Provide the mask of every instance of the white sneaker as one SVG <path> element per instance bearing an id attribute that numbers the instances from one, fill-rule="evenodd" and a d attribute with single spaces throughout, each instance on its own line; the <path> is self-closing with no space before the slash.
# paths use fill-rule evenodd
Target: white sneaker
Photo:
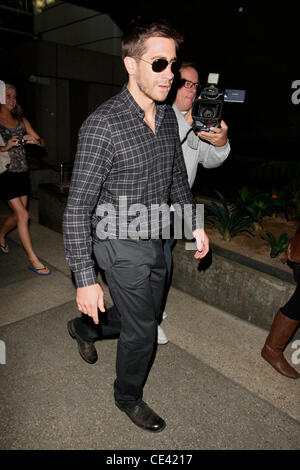
<path id="1" fill-rule="evenodd" d="M 164 311 L 162 315 L 162 318 L 163 320 L 167 318 L 167 316 L 168 316 L 166 311 Z"/>
<path id="2" fill-rule="evenodd" d="M 161 345 L 168 343 L 168 339 L 162 328 L 158 325 L 158 330 L 157 343 Z"/>

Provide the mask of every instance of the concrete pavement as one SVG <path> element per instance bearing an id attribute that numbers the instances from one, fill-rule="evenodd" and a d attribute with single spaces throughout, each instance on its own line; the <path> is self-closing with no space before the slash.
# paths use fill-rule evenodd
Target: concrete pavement
<path id="1" fill-rule="evenodd" d="M 61 235 L 37 223 L 37 202 L 33 200 L 31 231 L 35 250 L 43 261 L 54 269 L 51 276 L 39 276 L 27 269 L 27 260 L 16 231 L 12 232 L 7 239 L 11 250 L 8 255 L 0 254 L 0 339 L 6 350 L 5 364 L 0 364 L 0 393 L 1 401 L 0 424 L 0 449 L 36 449 L 160 450 L 246 449 L 300 449 L 300 382 L 282 377 L 260 358 L 260 351 L 266 336 L 266 331 L 173 288 L 170 293 L 167 306 L 168 317 L 162 325 L 170 340 L 168 344 L 158 347 L 156 358 L 145 387 L 145 399 L 167 422 L 166 430 L 157 435 L 138 430 L 128 418 L 115 407 L 112 388 L 115 375 L 116 340 L 96 342 L 100 361 L 90 366 L 80 358 L 75 341 L 71 339 L 66 330 L 66 322 L 77 315 L 74 299 L 75 290 L 65 259 Z M 290 344 L 284 353 L 290 362 L 294 351 Z M 0 208 L 1 221 L 8 211 L 3 204 Z"/>

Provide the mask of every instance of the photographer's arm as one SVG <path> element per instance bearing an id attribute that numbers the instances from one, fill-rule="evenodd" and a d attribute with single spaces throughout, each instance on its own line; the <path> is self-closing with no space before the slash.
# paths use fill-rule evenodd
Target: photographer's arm
<path id="1" fill-rule="evenodd" d="M 184 117 L 186 121 L 189 125 L 190 126 L 194 125 L 193 124 L 192 112 L 192 108 L 188 111 L 187 111 L 185 115 L 184 116 Z"/>

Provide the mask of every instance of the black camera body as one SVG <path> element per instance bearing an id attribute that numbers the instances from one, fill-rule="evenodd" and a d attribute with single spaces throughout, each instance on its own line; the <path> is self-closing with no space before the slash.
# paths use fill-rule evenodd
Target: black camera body
<path id="1" fill-rule="evenodd" d="M 22 137 L 23 138 L 19 138 L 18 141 L 19 145 L 25 146 L 24 145 L 26 144 L 26 140 Z"/>
<path id="2" fill-rule="evenodd" d="M 219 74 L 210 73 L 208 77 L 208 81 L 207 85 L 200 94 L 199 98 L 194 101 L 192 109 L 192 116 L 194 121 L 193 128 L 195 132 L 204 131 L 211 132 L 210 127 L 220 127 L 220 123 L 222 114 L 224 98 L 224 93 L 219 91 L 217 87 L 219 78 Z"/>
<path id="3" fill-rule="evenodd" d="M 209 73 L 207 85 L 200 94 L 199 98 L 195 100 L 192 107 L 193 126 L 194 132 L 204 131 L 213 133 L 210 127 L 221 127 L 220 125 L 222 114 L 224 101 L 233 102 L 238 102 L 243 103 L 245 98 L 245 90 L 235 90 L 229 89 L 221 92 L 217 87 L 219 79 L 219 74 L 215 73 Z"/>

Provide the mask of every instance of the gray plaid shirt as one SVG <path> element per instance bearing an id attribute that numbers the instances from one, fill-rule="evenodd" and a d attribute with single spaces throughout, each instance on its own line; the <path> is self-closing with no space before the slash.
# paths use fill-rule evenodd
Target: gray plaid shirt
<path id="1" fill-rule="evenodd" d="M 188 181 L 178 133 L 178 126 L 174 112 L 168 104 L 156 104 L 155 135 L 144 120 L 144 112 L 136 102 L 125 85 L 121 92 L 98 107 L 86 120 L 80 129 L 77 149 L 67 205 L 64 215 L 63 226 L 64 239 L 67 261 L 74 274 L 77 288 L 97 283 L 92 256 L 92 240 L 101 238 L 96 228 L 105 220 L 107 238 L 127 238 L 124 234 L 136 215 L 130 215 L 129 207 L 139 208 L 142 204 L 148 210 L 146 226 L 143 222 L 144 211 L 139 219 L 143 227 L 139 235 L 157 238 L 161 232 L 161 222 L 150 216 L 152 207 L 166 205 L 170 202 L 179 204 L 182 209 L 185 204 L 191 205 L 193 200 Z M 192 228 L 200 227 L 204 223 L 196 221 L 195 205 L 192 205 Z M 126 201 L 127 218 L 119 212 L 120 202 L 124 210 Z"/>

